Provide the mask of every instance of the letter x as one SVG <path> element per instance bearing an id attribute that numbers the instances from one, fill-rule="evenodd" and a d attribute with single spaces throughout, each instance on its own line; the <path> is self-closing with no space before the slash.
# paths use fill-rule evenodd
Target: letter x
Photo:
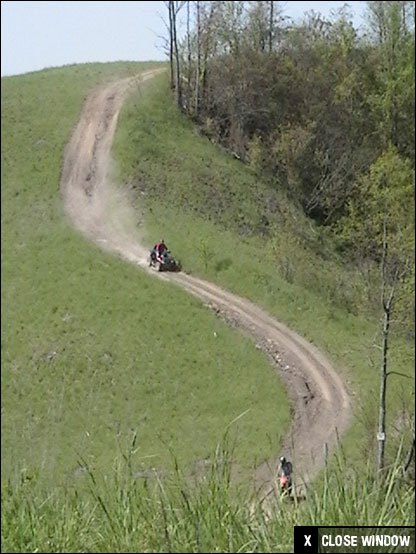
<path id="1" fill-rule="evenodd" d="M 304 535 L 305 541 L 304 547 L 305 546 L 311 546 L 310 539 L 311 539 L 311 535 Z"/>

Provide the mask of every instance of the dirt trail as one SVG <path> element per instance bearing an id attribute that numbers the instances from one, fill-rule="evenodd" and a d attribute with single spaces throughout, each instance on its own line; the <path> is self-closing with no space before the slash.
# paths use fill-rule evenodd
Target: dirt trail
<path id="1" fill-rule="evenodd" d="M 307 484 L 323 465 L 325 444 L 329 449 L 334 445 L 338 433 L 342 434 L 348 423 L 350 412 L 349 398 L 343 383 L 325 356 L 311 344 L 251 302 L 228 292 L 213 284 L 183 273 L 176 274 L 156 273 L 148 268 L 146 261 L 148 249 L 141 244 L 134 221 L 134 215 L 123 193 L 112 188 L 109 178 L 111 161 L 110 152 L 120 108 L 128 92 L 140 84 L 137 79 L 128 78 L 108 85 L 91 94 L 86 102 L 71 140 L 66 148 L 61 183 L 61 188 L 66 210 L 76 227 L 89 238 L 102 247 L 118 254 L 156 276 L 180 286 L 205 302 L 227 321 L 255 339 L 257 347 L 263 350 L 285 384 L 292 403 L 292 424 L 281 450 L 293 461 L 295 472 Z M 264 496 L 272 489 L 276 460 L 271 460 L 257 467 L 255 481 Z M 140 81 L 149 80 L 158 70 L 141 73 Z"/>

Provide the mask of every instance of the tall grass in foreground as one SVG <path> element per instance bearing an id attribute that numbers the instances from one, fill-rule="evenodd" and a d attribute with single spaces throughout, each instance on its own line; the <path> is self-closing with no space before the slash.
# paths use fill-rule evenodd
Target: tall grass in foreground
<path id="1" fill-rule="evenodd" d="M 211 469 L 190 483 L 178 467 L 169 478 L 139 478 L 132 473 L 130 461 L 134 446 L 129 454 L 120 456 L 115 462 L 112 476 L 107 478 L 89 471 L 89 486 L 80 489 L 76 484 L 68 488 L 48 490 L 35 480 L 22 479 L 16 487 L 4 487 L 2 494 L 2 552 L 287 552 L 293 550 L 293 525 L 412 525 L 414 520 L 414 492 L 405 481 L 398 457 L 383 479 L 377 478 L 374 468 L 368 465 L 358 471 L 350 467 L 338 456 L 334 468 L 325 472 L 323 483 L 317 488 L 311 489 L 303 500 L 275 497 L 267 517 L 250 492 L 231 483 L 231 457 L 225 448 L 217 448 Z"/>

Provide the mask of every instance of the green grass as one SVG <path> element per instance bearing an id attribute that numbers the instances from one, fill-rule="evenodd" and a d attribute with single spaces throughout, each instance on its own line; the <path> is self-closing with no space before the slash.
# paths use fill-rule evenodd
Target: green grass
<path id="1" fill-rule="evenodd" d="M 151 94 L 145 97 L 133 96 L 122 109 L 115 141 L 115 155 L 117 162 L 117 179 L 129 186 L 139 212 L 143 211 L 148 245 L 163 236 L 186 270 L 209 279 L 232 291 L 251 299 L 314 343 L 326 353 L 345 380 L 354 400 L 354 420 L 346 440 L 354 460 L 374 453 L 378 410 L 378 379 L 380 362 L 381 324 L 379 318 L 379 287 L 377 270 L 370 267 L 366 276 L 343 262 L 328 234 L 308 221 L 289 199 L 284 191 L 274 190 L 249 168 L 216 147 L 179 113 L 170 98 L 164 76 L 154 80 Z M 412 412 L 414 392 L 414 345 L 393 330 L 390 353 L 390 368 L 407 376 L 389 376 L 388 401 L 388 423 L 396 423 L 399 417 L 403 425 L 391 434 L 409 431 L 407 424 L 403 424 L 402 412 Z"/>
<path id="2" fill-rule="evenodd" d="M 280 434 L 288 424 L 288 402 L 272 368 L 250 341 L 228 327 L 189 295 L 148 275 L 91 245 L 65 222 L 59 188 L 63 150 L 76 123 L 86 94 L 101 81 L 130 75 L 152 64 L 102 64 L 62 68 L 2 80 L 2 481 L 18 481 L 22 471 L 52 485 L 85 480 L 81 459 L 103 474 L 110 471 L 119 440 L 137 431 L 140 454 L 136 470 L 151 467 L 170 469 L 169 449 L 174 451 L 180 463 L 189 468 L 208 455 L 227 426 L 243 412 L 248 411 L 233 427 L 237 444 L 236 461 L 243 471 L 277 452 Z"/>
<path id="3" fill-rule="evenodd" d="M 98 472 L 88 471 L 89 488 L 82 494 L 75 488 L 49 490 L 35 480 L 23 476 L 18 486 L 12 489 L 5 486 L 2 491 L 2 552 L 256 552 L 293 552 L 293 525 L 412 525 L 414 518 L 414 495 L 403 480 L 402 470 L 396 460 L 382 481 L 376 480 L 370 463 L 363 465 L 360 473 L 354 473 L 340 455 L 337 459 L 334 470 L 325 474 L 323 490 L 311 491 L 307 498 L 292 502 L 287 498 L 276 497 L 269 519 L 265 520 L 262 510 L 251 511 L 252 497 L 243 490 L 236 491 L 230 487 L 231 453 L 224 447 L 217 449 L 216 465 L 203 481 L 191 488 L 179 469 L 170 479 L 144 481 L 133 477 L 131 470 L 135 456 L 136 446 L 134 442 L 123 447 L 123 454 L 116 457 L 112 474 L 105 479 Z M 413 552 L 415 538 L 407 551 Z M 384 551 L 374 547 L 373 552 Z"/>
<path id="4" fill-rule="evenodd" d="M 136 207 L 145 211 L 145 234 L 149 245 L 162 234 L 187 269 L 254 300 L 325 350 L 356 396 L 354 421 L 343 447 L 346 458 L 336 456 L 306 500 L 295 505 L 279 502 L 269 524 L 259 512 L 252 521 L 249 511 L 250 498 L 247 486 L 230 488 L 228 476 L 233 462 L 247 476 L 252 466 L 278 450 L 280 434 L 288 425 L 288 406 L 281 385 L 264 357 L 246 340 L 181 290 L 153 278 L 90 244 L 65 221 L 58 185 L 63 152 L 88 91 L 104 80 L 131 74 L 152 64 L 90 64 L 2 79 L 2 552 L 122 552 L 287 552 L 293 548 L 293 524 L 405 525 L 414 523 L 414 492 L 405 484 L 400 466 L 405 454 L 392 451 L 406 432 L 406 416 L 413 391 L 412 380 L 393 376 L 389 393 L 389 433 L 388 470 L 385 481 L 376 478 L 372 461 L 377 401 L 379 351 L 374 346 L 380 329 L 369 306 L 378 293 L 360 276 L 342 265 L 327 238 L 309 224 L 281 192 L 271 190 L 250 170 L 215 147 L 178 114 L 160 80 L 131 99 L 122 114 L 115 147 L 119 180 L 137 192 Z M 227 433 L 235 447 L 226 465 L 219 465 L 199 486 L 188 482 L 194 462 L 210 456 L 230 423 L 248 408 L 249 412 L 232 424 Z M 412 375 L 413 348 L 397 335 L 391 347 L 392 369 Z M 154 467 L 159 471 L 157 480 L 137 478 L 141 471 Z M 270 227 L 270 240 L 258 237 Z M 267 264 L 261 251 L 269 246 Z"/>

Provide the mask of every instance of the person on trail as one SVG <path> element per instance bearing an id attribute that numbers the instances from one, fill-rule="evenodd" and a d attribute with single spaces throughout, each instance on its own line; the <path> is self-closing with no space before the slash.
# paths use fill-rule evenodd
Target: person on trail
<path id="1" fill-rule="evenodd" d="M 278 469 L 279 483 L 281 491 L 287 490 L 290 497 L 292 490 L 292 463 L 283 456 L 279 457 L 279 467 Z"/>
<path id="2" fill-rule="evenodd" d="M 168 249 L 167 248 L 165 244 L 164 239 L 161 239 L 154 247 L 155 252 L 161 254 Z"/>
<path id="3" fill-rule="evenodd" d="M 152 250 L 151 255 L 153 261 L 157 261 L 156 260 L 157 255 L 161 255 L 164 253 L 163 252 L 167 251 L 167 248 L 165 244 L 164 239 L 161 239 L 160 242 L 156 243 Z"/>

